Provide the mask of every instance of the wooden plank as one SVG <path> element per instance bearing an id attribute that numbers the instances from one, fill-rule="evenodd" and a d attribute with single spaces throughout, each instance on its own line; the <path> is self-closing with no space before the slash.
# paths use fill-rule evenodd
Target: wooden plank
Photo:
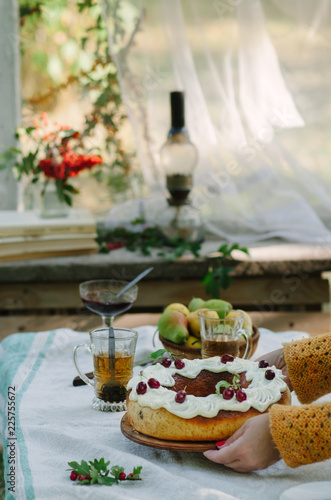
<path id="1" fill-rule="evenodd" d="M 239 278 L 234 279 L 229 289 L 221 291 L 221 298 L 230 302 L 235 306 L 239 304 L 247 306 L 251 309 L 255 309 L 263 311 L 274 311 L 277 307 L 289 305 L 321 304 L 329 302 L 329 285 L 327 280 L 324 280 L 318 276 L 313 275 L 303 280 L 295 279 L 291 280 L 280 277 L 261 277 Z M 140 284 L 138 299 L 135 306 L 163 306 L 173 302 L 181 302 L 187 305 L 193 296 L 200 297 L 204 299 L 211 298 L 206 296 L 203 286 L 197 281 L 191 280 L 182 280 L 177 282 L 144 282 Z"/>
<path id="2" fill-rule="evenodd" d="M 70 328 L 77 331 L 88 331 L 101 326 L 100 319 L 97 315 L 64 315 L 12 316 L 2 317 L 1 321 L 0 340 L 10 334 L 27 332 L 46 331 L 58 328 Z M 313 336 L 331 331 L 331 316 L 329 312 L 250 312 L 254 323 L 259 327 L 267 328 L 273 331 L 304 331 Z M 144 325 L 156 325 L 160 314 L 158 313 L 136 314 L 132 313 L 118 317 L 115 321 L 115 325 L 119 327 L 133 328 Z"/>
<path id="3" fill-rule="evenodd" d="M 311 275 L 304 280 L 299 278 L 287 279 L 280 277 L 260 277 L 238 278 L 234 279 L 229 289 L 222 291 L 220 297 L 231 302 L 234 306 L 239 305 L 262 311 L 271 312 L 282 306 L 293 305 L 318 305 L 329 302 L 329 282 L 316 275 Z M 83 307 L 79 296 L 78 287 L 80 283 L 66 282 L 52 283 L 10 284 L 0 285 L 0 310 L 32 310 L 59 309 L 79 309 Z M 138 297 L 134 308 L 161 308 L 172 302 L 181 302 L 187 305 L 193 296 L 200 297 L 207 299 L 203 286 L 197 280 L 183 280 L 179 281 L 147 281 L 140 283 Z"/>
<path id="4" fill-rule="evenodd" d="M 82 303 L 80 299 L 77 283 L 33 283 L 29 284 L 17 284 L 13 285 L 9 284 L 0 286 L 0 309 L 7 310 L 50 309 L 63 308 L 69 309 L 82 307 Z"/>

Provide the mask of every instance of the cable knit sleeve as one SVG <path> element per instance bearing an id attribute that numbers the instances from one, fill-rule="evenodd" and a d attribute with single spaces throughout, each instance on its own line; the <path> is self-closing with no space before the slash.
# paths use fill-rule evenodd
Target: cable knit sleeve
<path id="1" fill-rule="evenodd" d="M 288 466 L 293 467 L 321 461 L 331 458 L 331 403 L 323 403 L 319 404 L 304 404 L 300 406 L 289 406 L 275 405 L 270 408 L 270 422 L 272 437 L 284 460 Z M 290 379 L 298 398 L 301 403 L 310 403 L 331 391 L 331 334 L 324 334 L 319 336 L 289 343 L 284 346 L 284 354 Z"/>
<path id="2" fill-rule="evenodd" d="M 310 403 L 331 391 L 331 333 L 329 333 L 293 342 L 284 345 L 284 355 L 287 366 L 288 373 L 295 392 L 298 398 L 301 403 Z"/>
<path id="3" fill-rule="evenodd" d="M 270 419 L 271 433 L 274 441 L 282 457 L 287 465 L 294 468 L 299 466 L 322 461 L 331 458 L 331 403 L 318 404 L 295 406 L 273 405 L 269 411 Z"/>

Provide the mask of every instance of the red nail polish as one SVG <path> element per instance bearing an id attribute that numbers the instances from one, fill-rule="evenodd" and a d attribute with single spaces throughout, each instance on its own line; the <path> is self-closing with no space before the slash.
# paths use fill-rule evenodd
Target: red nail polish
<path id="1" fill-rule="evenodd" d="M 222 440 L 224 441 L 220 441 L 216 443 L 216 446 L 219 447 L 223 446 L 226 442 L 226 440 Z"/>

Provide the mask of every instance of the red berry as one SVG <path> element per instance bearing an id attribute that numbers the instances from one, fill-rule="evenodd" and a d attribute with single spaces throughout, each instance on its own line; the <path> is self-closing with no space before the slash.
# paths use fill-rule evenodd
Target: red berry
<path id="1" fill-rule="evenodd" d="M 229 362 L 233 362 L 234 361 L 234 357 L 232 355 L 228 354 L 225 354 L 221 356 L 221 362 L 225 364 L 225 363 Z"/>
<path id="2" fill-rule="evenodd" d="M 153 378 L 150 378 L 147 383 L 148 383 L 149 387 L 153 389 L 158 389 L 160 387 L 160 383 L 157 379 Z"/>
<path id="3" fill-rule="evenodd" d="M 123 472 L 121 472 L 118 477 L 120 481 L 121 480 L 125 480 L 126 478 L 126 474 Z"/>
<path id="4" fill-rule="evenodd" d="M 185 363 L 180 359 L 176 359 L 174 363 L 176 368 L 179 369 L 181 369 L 185 367 Z"/>
<path id="5" fill-rule="evenodd" d="M 275 372 L 273 370 L 267 369 L 265 373 L 265 377 L 267 380 L 271 380 L 275 378 Z"/>
<path id="6" fill-rule="evenodd" d="M 144 382 L 142 381 L 138 383 L 136 387 L 136 391 L 138 395 L 142 395 L 146 393 L 147 389 L 147 384 Z"/>
<path id="7" fill-rule="evenodd" d="M 73 481 L 74 481 L 76 480 L 78 476 L 76 472 L 74 471 L 72 471 L 70 475 L 70 479 Z"/>
<path id="8" fill-rule="evenodd" d="M 134 473 L 129 473 L 128 476 L 128 478 L 133 478 L 134 477 Z"/>
<path id="9" fill-rule="evenodd" d="M 247 394 L 240 389 L 236 391 L 236 398 L 238 402 L 242 402 L 246 400 L 247 398 Z"/>
<path id="10" fill-rule="evenodd" d="M 225 400 L 229 400 L 233 398 L 234 394 L 234 389 L 232 387 L 228 387 L 223 391 L 222 395 Z"/>
<path id="11" fill-rule="evenodd" d="M 82 481 L 86 478 L 82 475 L 79 475 L 77 479 L 80 481 Z"/>
<path id="12" fill-rule="evenodd" d="M 258 365 L 260 369 L 261 368 L 265 368 L 269 366 L 269 363 L 265 360 L 261 360 Z"/>
<path id="13" fill-rule="evenodd" d="M 86 474 L 85 477 L 86 480 L 91 480 L 91 475 L 90 474 Z"/>
<path id="14" fill-rule="evenodd" d="M 167 368 L 171 366 L 172 360 L 169 358 L 164 358 L 163 360 L 162 358 L 161 365 Z"/>
<path id="15" fill-rule="evenodd" d="M 185 390 L 180 390 L 182 391 L 178 391 L 175 396 L 175 402 L 178 403 L 182 403 L 184 402 L 186 398 L 186 394 Z"/>

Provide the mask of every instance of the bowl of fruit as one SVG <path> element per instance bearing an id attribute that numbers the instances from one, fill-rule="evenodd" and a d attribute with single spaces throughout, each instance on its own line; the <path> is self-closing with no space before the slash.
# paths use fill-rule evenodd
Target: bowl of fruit
<path id="1" fill-rule="evenodd" d="M 168 305 L 163 312 L 158 321 L 158 328 L 159 338 L 165 348 L 177 357 L 192 359 L 201 358 L 201 344 L 200 325 L 198 313 L 203 310 L 207 309 L 220 311 L 224 311 L 224 318 L 228 315 L 234 317 L 238 311 L 244 314 L 244 319 L 243 328 L 251 332 L 252 336 L 252 342 L 250 351 L 248 357 L 252 356 L 256 350 L 260 334 L 258 328 L 252 324 L 251 318 L 247 312 L 242 310 L 235 310 L 229 302 L 218 299 L 212 299 L 205 301 L 203 299 L 194 297 L 187 306 L 180 303 L 173 303 Z M 240 344 L 240 358 L 244 354 L 246 343 L 243 339 Z"/>

